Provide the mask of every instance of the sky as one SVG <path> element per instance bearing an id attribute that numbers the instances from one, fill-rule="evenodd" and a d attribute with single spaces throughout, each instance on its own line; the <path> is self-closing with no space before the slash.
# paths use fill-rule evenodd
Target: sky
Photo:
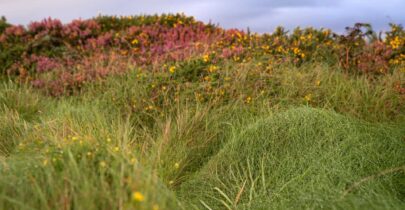
<path id="1" fill-rule="evenodd" d="M 388 23 L 405 24 L 405 0 L 288 0 L 0 0 L 0 15 L 4 15 L 12 24 L 27 24 L 32 21 L 37 21 L 49 17 L 58 18 L 65 22 L 79 18 L 85 19 L 93 17 L 99 14 L 108 15 L 128 15 L 183 12 L 205 22 L 209 21 L 225 28 L 249 29 L 255 32 L 271 32 L 279 25 L 292 29 L 298 26 L 303 27 L 312 26 L 318 28 L 330 28 L 337 32 L 343 32 L 346 26 L 351 26 L 358 22 L 371 23 L 374 29 L 378 31 L 388 29 Z"/>

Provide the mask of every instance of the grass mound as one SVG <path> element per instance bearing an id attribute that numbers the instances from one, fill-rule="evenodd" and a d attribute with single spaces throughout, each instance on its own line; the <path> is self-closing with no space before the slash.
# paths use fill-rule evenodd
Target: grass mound
<path id="1" fill-rule="evenodd" d="M 381 125 L 375 125 L 351 119 L 335 113 L 318 109 L 304 108 L 297 108 L 260 120 L 244 129 L 239 130 L 229 141 L 220 152 L 209 161 L 195 177 L 182 185 L 179 193 L 185 200 L 190 200 L 195 208 L 228 209 L 318 209 L 322 208 L 333 209 L 400 209 L 405 203 L 405 192 L 404 171 L 395 169 L 404 165 L 405 146 L 403 142 L 405 130 Z M 351 186 L 360 180 L 360 185 Z"/>

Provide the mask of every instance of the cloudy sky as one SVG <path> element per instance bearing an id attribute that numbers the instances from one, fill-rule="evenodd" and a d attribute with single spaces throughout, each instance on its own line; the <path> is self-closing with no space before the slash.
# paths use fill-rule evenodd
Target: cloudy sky
<path id="1" fill-rule="evenodd" d="M 226 28 L 236 28 L 245 29 L 249 27 L 252 31 L 261 32 L 272 32 L 276 26 L 281 25 L 290 29 L 296 26 L 309 26 L 330 28 L 339 32 L 344 31 L 345 26 L 350 26 L 357 22 L 370 22 L 376 30 L 383 30 L 388 27 L 389 22 L 405 24 L 405 0 L 288 0 L 0 0 L 0 15 L 5 15 L 10 22 L 16 24 L 26 24 L 33 20 L 40 20 L 47 17 L 59 18 L 66 22 L 79 17 L 88 18 L 95 16 L 99 13 L 103 14 L 118 15 L 145 14 L 183 12 L 188 15 L 194 15 L 198 20 L 210 21 Z"/>

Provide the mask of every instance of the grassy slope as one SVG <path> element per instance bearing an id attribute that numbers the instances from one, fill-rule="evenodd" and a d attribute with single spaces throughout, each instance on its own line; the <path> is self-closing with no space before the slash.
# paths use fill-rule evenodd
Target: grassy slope
<path id="1" fill-rule="evenodd" d="M 161 209 L 189 209 L 189 205 L 202 207 L 200 200 L 214 209 L 237 208 L 267 209 L 272 208 L 359 208 L 398 209 L 404 205 L 404 172 L 395 172 L 366 182 L 345 197 L 340 199 L 348 185 L 370 175 L 404 164 L 404 118 L 403 99 L 391 90 L 394 81 L 403 75 L 398 71 L 372 82 L 363 77 L 350 78 L 336 70 L 321 65 L 305 66 L 299 69 L 289 68 L 276 69 L 262 78 L 251 78 L 249 72 L 256 71 L 255 64 L 226 64 L 218 74 L 230 76 L 236 94 L 254 81 L 264 80 L 268 83 L 264 93 L 247 104 L 243 94 L 231 99 L 200 102 L 190 101 L 196 91 L 201 91 L 203 84 L 197 83 L 182 91 L 178 102 L 169 103 L 160 111 L 132 109 L 127 104 L 149 97 L 150 84 L 169 83 L 153 74 L 147 74 L 144 80 L 137 79 L 138 71 L 112 78 L 103 83 L 88 85 L 81 95 L 57 99 L 46 97 L 27 87 L 20 87 L 5 81 L 0 91 L 0 209 L 152 209 L 157 206 Z M 138 191 L 146 197 L 143 202 L 132 202 L 131 193 Z M 304 108 L 293 109 L 304 104 L 329 110 Z M 304 102 L 303 97 L 309 93 L 313 96 L 310 103 Z M 314 85 L 315 81 L 321 81 L 320 85 Z"/>
<path id="2" fill-rule="evenodd" d="M 246 128 L 240 129 L 228 142 L 219 153 L 215 156 L 189 181 L 181 189 L 186 198 L 192 198 L 196 204 L 204 203 L 214 209 L 228 208 L 233 209 L 316 209 L 322 208 L 361 209 L 396 209 L 403 205 L 404 188 L 403 177 L 391 174 L 365 183 L 346 196 L 342 197 L 348 184 L 353 183 L 371 174 L 377 174 L 385 169 L 401 166 L 405 160 L 403 156 L 405 149 L 402 138 L 405 133 L 405 128 L 396 130 L 386 126 L 377 126 L 347 118 L 332 112 L 317 109 L 299 108 L 274 115 L 251 124 Z"/>

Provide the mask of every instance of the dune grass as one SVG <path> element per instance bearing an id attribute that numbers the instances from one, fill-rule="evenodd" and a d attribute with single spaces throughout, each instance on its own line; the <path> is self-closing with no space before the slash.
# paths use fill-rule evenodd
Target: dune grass
<path id="1" fill-rule="evenodd" d="M 136 69 L 124 75 L 111 77 L 104 81 L 86 85 L 77 95 L 57 98 L 46 96 L 36 90 L 4 80 L 0 87 L 0 209 L 265 209 L 401 209 L 405 204 L 404 170 L 400 169 L 387 173 L 382 172 L 404 166 L 405 141 L 403 97 L 392 88 L 397 80 L 404 81 L 399 69 L 388 75 L 372 80 L 364 76 L 350 77 L 336 69 L 320 64 L 305 65 L 299 68 L 288 66 L 277 67 L 266 72 L 253 62 L 240 64 L 224 63 L 218 71 L 219 82 L 210 85 L 214 89 L 227 89 L 227 93 L 220 97 L 210 92 L 202 101 L 197 94 L 207 89 L 207 82 L 191 81 L 184 75 L 167 76 L 152 69 Z M 368 180 L 351 189 L 350 187 L 365 178 Z M 156 93 L 156 86 L 163 92 Z M 153 102 L 147 98 L 157 98 Z"/>
<path id="2" fill-rule="evenodd" d="M 200 210 L 205 206 L 214 209 L 318 209 L 322 208 L 331 209 L 399 209 L 403 202 L 403 176 L 394 173 L 365 183 L 346 195 L 345 190 L 349 185 L 370 175 L 377 174 L 386 169 L 402 167 L 405 160 L 403 156 L 405 149 L 403 142 L 404 129 L 395 129 L 385 126 L 376 126 L 350 119 L 334 113 L 317 109 L 301 108 L 290 110 L 261 119 L 245 128 L 239 129 L 220 151 L 192 178 L 182 186 L 181 191 L 187 200 L 191 198 Z"/>

